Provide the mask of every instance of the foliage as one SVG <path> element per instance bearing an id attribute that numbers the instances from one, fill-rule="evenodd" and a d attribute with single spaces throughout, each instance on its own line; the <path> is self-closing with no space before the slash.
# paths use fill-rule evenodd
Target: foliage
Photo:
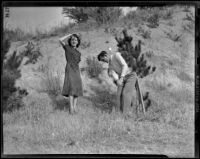
<path id="1" fill-rule="evenodd" d="M 101 74 L 103 70 L 103 67 L 101 63 L 94 57 L 89 56 L 88 58 L 87 56 L 86 63 L 87 65 L 86 70 L 88 74 L 90 77 L 91 78 L 96 78 L 100 75 L 98 74 Z"/>
<path id="2" fill-rule="evenodd" d="M 61 86 L 61 75 L 58 71 L 54 73 L 49 67 L 49 65 L 42 65 L 38 67 L 37 71 L 42 73 L 40 77 L 41 77 L 42 81 L 42 85 L 43 85 L 42 91 L 46 92 L 47 93 L 51 96 L 55 96 L 54 97 L 60 94 L 61 94 L 62 89 Z"/>
<path id="3" fill-rule="evenodd" d="M 165 9 L 167 10 L 163 11 L 164 13 L 163 12 L 162 17 L 164 20 L 168 20 L 172 18 L 173 14 L 173 10 L 171 9 Z"/>
<path id="4" fill-rule="evenodd" d="M 81 49 L 85 49 L 89 47 L 90 47 L 91 44 L 90 41 L 83 41 L 82 43 L 81 41 L 80 47 Z"/>
<path id="5" fill-rule="evenodd" d="M 70 7 L 63 7 L 62 14 L 63 14 L 72 19 L 76 20 L 77 24 L 78 23 L 86 22 L 87 21 L 89 17 L 88 16 L 88 11 L 89 11 L 87 7 L 72 7 L 74 8 Z"/>
<path id="6" fill-rule="evenodd" d="M 175 42 L 181 41 L 180 40 L 180 39 L 182 35 L 181 33 L 180 35 L 175 33 L 175 32 L 171 30 L 170 32 L 166 32 L 165 30 L 165 33 L 169 39 L 170 39 Z"/>
<path id="7" fill-rule="evenodd" d="M 4 33 L 5 38 L 10 40 L 11 41 L 19 41 L 31 39 L 33 36 L 31 33 L 25 33 L 22 29 L 18 28 L 12 29 L 5 28 Z"/>
<path id="8" fill-rule="evenodd" d="M 131 67 L 136 67 L 136 72 L 138 76 L 142 78 L 148 75 L 149 74 L 154 72 L 156 68 L 155 67 L 147 66 L 147 62 L 144 58 L 144 54 L 140 55 L 141 53 L 141 41 L 139 40 L 137 45 L 134 47 L 131 42 L 132 41 L 132 37 L 128 35 L 126 30 L 123 30 L 124 37 L 123 39 L 121 38 L 115 37 L 116 40 L 118 44 L 118 49 L 120 53 L 121 51 L 122 56 L 124 57 L 127 62 L 130 68 Z M 134 64 L 134 59 L 136 62 L 136 64 Z"/>
<path id="9" fill-rule="evenodd" d="M 3 96 L 2 94 L 3 104 L 3 111 L 12 111 L 21 107 L 22 106 L 23 106 L 22 98 L 28 94 L 26 90 L 24 89 L 16 88 L 15 85 L 15 81 L 21 77 L 21 73 L 20 72 L 19 67 L 21 64 L 23 59 L 24 58 L 18 55 L 17 54 L 15 50 L 12 55 L 4 62 L 2 58 L 2 62 L 3 67 L 2 84 L 2 90 Z M 5 57 L 6 54 L 10 45 L 10 41 L 5 39 L 3 49 L 3 56 Z"/>
<path id="10" fill-rule="evenodd" d="M 185 20 L 192 21 L 190 22 L 195 22 L 195 18 L 193 14 L 190 12 L 188 13 L 187 13 L 185 18 L 183 19 Z"/>
<path id="11" fill-rule="evenodd" d="M 147 21 L 148 21 L 149 24 L 147 25 L 151 28 L 157 28 L 159 25 L 159 14 L 157 13 L 152 14 L 150 17 L 149 17 Z"/>
<path id="12" fill-rule="evenodd" d="M 41 58 L 42 56 L 42 55 L 40 51 L 40 49 L 38 46 L 37 49 L 33 43 L 29 41 L 26 47 L 26 49 L 22 54 L 22 56 L 27 57 L 28 57 L 28 59 L 25 64 L 26 65 L 30 63 L 35 64 L 40 56 Z"/>
<path id="13" fill-rule="evenodd" d="M 94 106 L 96 109 L 100 109 L 102 112 L 106 112 L 111 113 L 113 109 L 114 108 L 115 108 L 117 104 L 116 101 L 116 94 L 113 94 L 111 93 L 107 90 L 99 90 L 101 89 L 97 90 L 96 88 L 96 95 L 91 98 L 92 102 L 93 102 Z"/>
<path id="14" fill-rule="evenodd" d="M 63 7 L 63 14 L 64 14 L 72 19 L 74 19 L 77 23 L 81 23 L 86 22 L 90 19 L 94 19 L 98 25 L 107 24 L 112 24 L 112 23 L 117 21 L 122 13 L 121 9 L 118 7 L 77 7 L 71 8 L 67 7 Z"/>
<path id="15" fill-rule="evenodd" d="M 150 39 L 151 37 L 151 31 L 150 30 L 146 30 L 140 26 L 138 29 L 139 34 L 141 34 L 141 36 L 145 39 Z"/>

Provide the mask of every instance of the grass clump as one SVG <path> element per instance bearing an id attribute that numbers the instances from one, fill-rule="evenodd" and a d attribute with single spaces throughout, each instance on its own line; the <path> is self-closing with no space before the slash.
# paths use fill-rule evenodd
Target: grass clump
<path id="1" fill-rule="evenodd" d="M 87 66 L 86 67 L 86 71 L 88 74 L 90 78 L 97 78 L 103 71 L 103 67 L 101 63 L 96 59 L 96 57 L 89 56 L 88 58 L 87 56 L 86 62 Z"/>

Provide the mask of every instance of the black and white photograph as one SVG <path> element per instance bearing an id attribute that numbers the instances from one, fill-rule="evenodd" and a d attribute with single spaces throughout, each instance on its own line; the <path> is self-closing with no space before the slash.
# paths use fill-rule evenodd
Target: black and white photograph
<path id="1" fill-rule="evenodd" d="M 1 63 L 1 68 L 2 129 L 3 155 L 64 154 L 121 154 L 164 155 L 168 157 L 195 158 L 195 4 L 176 4 L 170 5 L 140 6 L 75 6 L 33 6 L 3 6 L 2 44 Z"/>

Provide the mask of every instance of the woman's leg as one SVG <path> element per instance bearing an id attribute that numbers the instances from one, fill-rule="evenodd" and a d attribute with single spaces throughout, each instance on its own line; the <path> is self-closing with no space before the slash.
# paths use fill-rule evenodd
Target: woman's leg
<path id="1" fill-rule="evenodd" d="M 72 114 L 74 110 L 74 97 L 73 96 L 69 96 L 70 102 L 70 113 Z"/>
<path id="2" fill-rule="evenodd" d="M 76 96 L 74 96 L 74 106 L 73 104 L 74 108 L 74 111 L 77 112 L 77 103 L 78 97 Z"/>

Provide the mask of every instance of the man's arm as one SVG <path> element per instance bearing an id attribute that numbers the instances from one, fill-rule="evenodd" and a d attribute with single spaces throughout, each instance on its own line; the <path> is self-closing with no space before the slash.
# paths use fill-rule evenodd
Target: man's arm
<path id="1" fill-rule="evenodd" d="M 122 71 L 120 77 L 124 77 L 125 76 L 127 71 L 128 71 L 128 66 L 126 62 L 119 52 L 116 53 L 116 58 L 121 65 L 122 67 Z"/>
<path id="2" fill-rule="evenodd" d="M 111 77 L 116 85 L 117 85 L 117 80 L 119 79 L 118 75 L 114 70 L 110 69 L 108 69 L 108 73 L 109 77 Z"/>

